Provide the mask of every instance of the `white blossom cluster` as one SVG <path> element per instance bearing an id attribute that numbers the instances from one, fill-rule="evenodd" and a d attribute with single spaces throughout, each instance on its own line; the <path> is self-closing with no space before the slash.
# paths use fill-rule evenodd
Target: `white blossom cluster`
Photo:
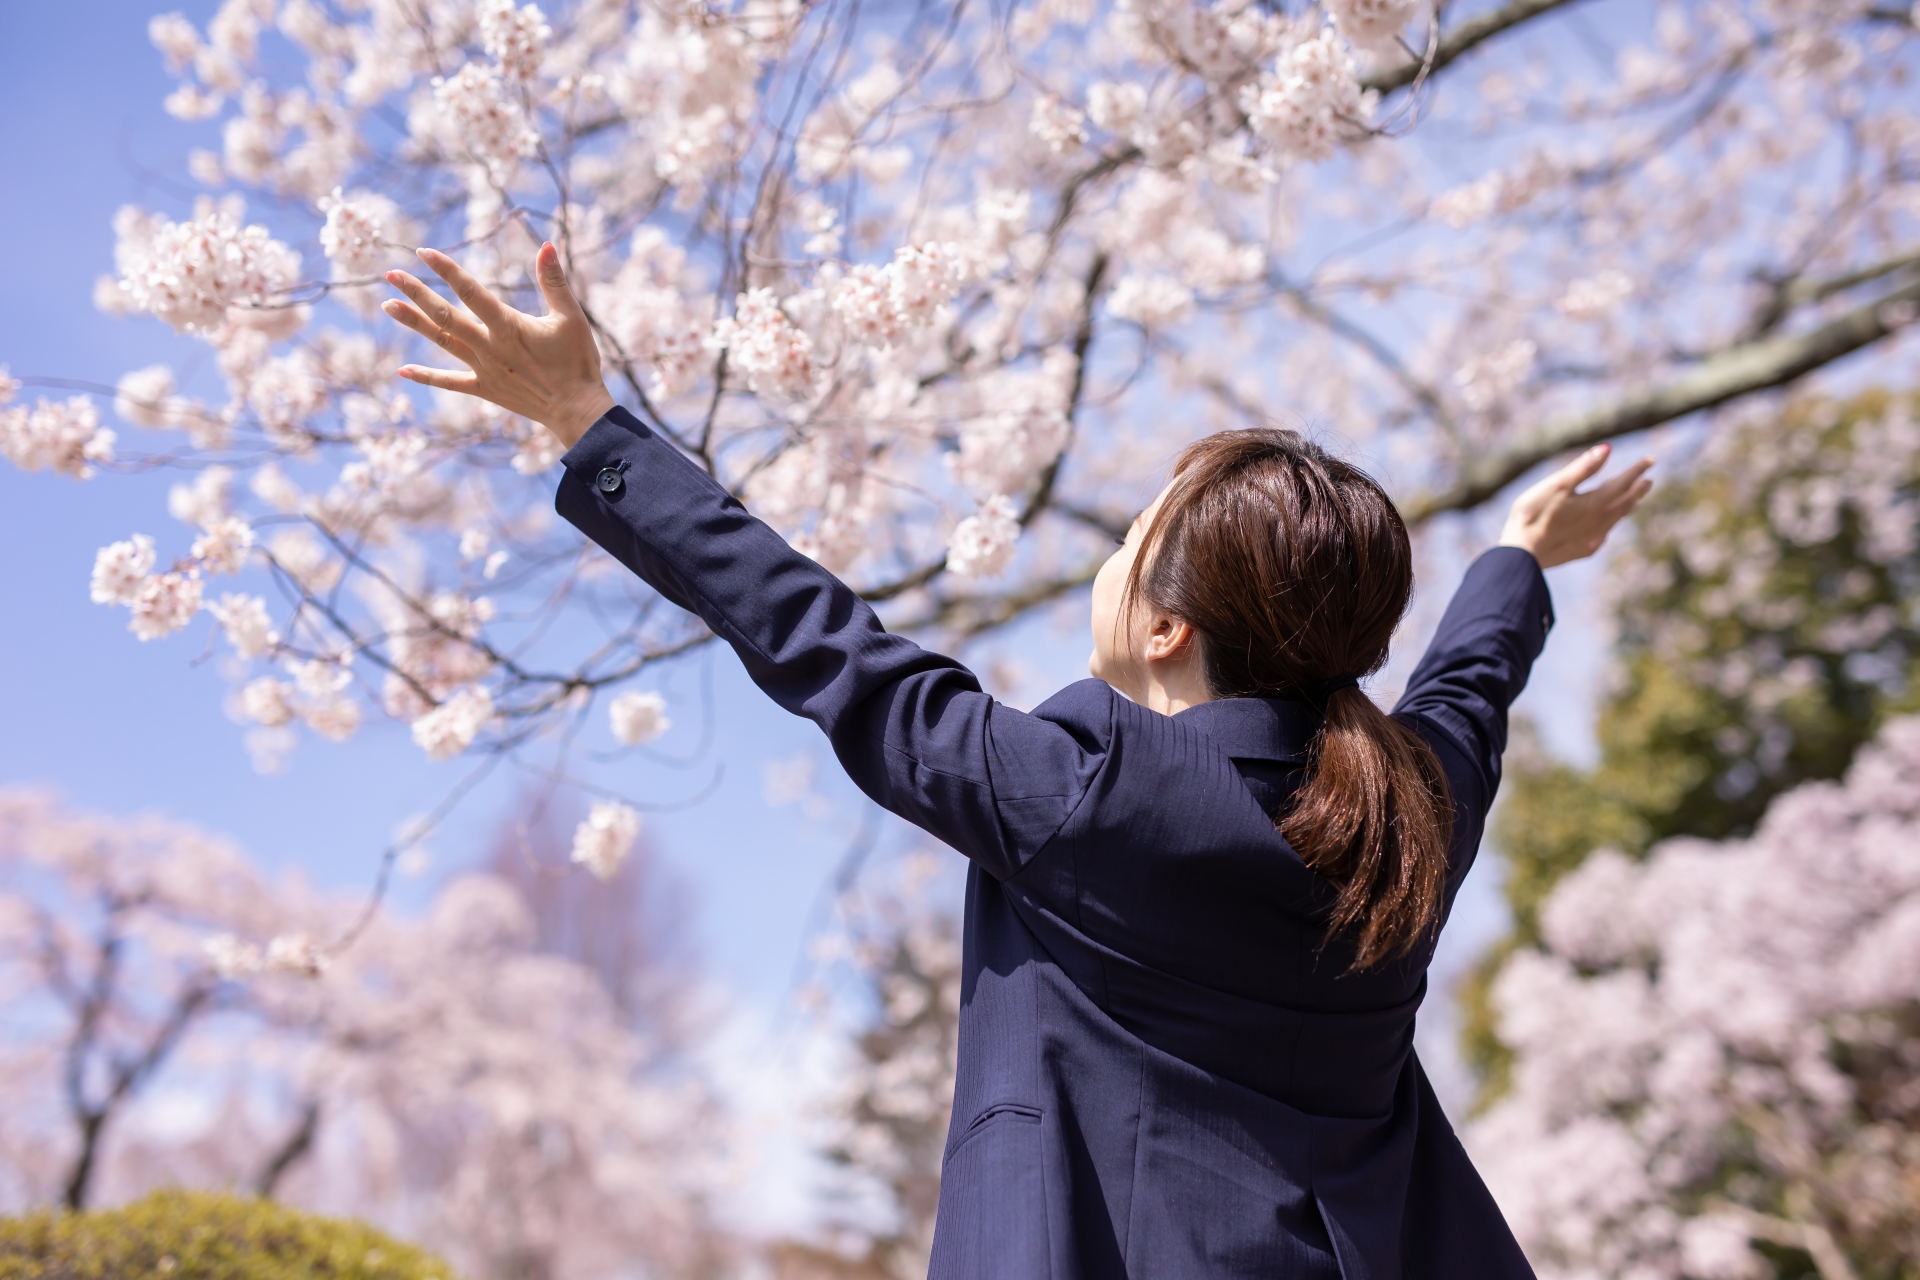
<path id="1" fill-rule="evenodd" d="M 1372 117 L 1375 95 L 1361 89 L 1352 55 L 1331 26 L 1294 43 L 1280 55 L 1270 73 L 1242 91 L 1241 104 L 1257 134 L 1274 145 L 1285 159 L 1313 162 L 1329 159 L 1343 134 L 1360 129 Z"/>
<path id="2" fill-rule="evenodd" d="M 1013 558 L 1020 530 L 1011 501 L 1005 495 L 992 495 L 982 503 L 979 512 L 958 522 L 949 540 L 947 556 L 947 569 L 965 578 L 991 578 L 1003 573 Z"/>
<path id="3" fill-rule="evenodd" d="M 0 454 L 25 471 L 51 470 L 83 480 L 94 475 L 94 464 L 113 461 L 116 434 L 100 425 L 98 412 L 88 396 L 74 396 L 59 404 L 40 397 L 33 406 L 9 404 L 18 386 L 0 367 Z"/>
<path id="4" fill-rule="evenodd" d="M 593 805 L 587 818 L 580 822 L 576 830 L 570 855 L 572 862 L 582 866 L 603 881 L 612 879 L 629 857 L 641 828 L 641 816 L 630 806 L 617 802 L 601 802 Z"/>
<path id="5" fill-rule="evenodd" d="M 1329 0 L 1326 10 L 1337 28 L 1358 47 L 1375 51 L 1390 46 L 1425 6 L 1425 0 Z"/>
<path id="6" fill-rule="evenodd" d="M 514 171 L 518 161 L 533 154 L 541 141 L 500 70 L 470 61 L 450 77 L 435 77 L 432 96 L 440 115 L 440 132 L 450 145 L 483 165 L 498 182 Z"/>
<path id="7" fill-rule="evenodd" d="M 686 252 L 657 227 L 645 226 L 634 233 L 625 262 L 612 280 L 593 284 L 587 299 L 616 348 L 608 354 L 650 369 L 649 394 L 663 398 L 688 391 L 710 353 L 707 341 L 713 330 L 711 299 L 703 305 L 691 296 L 686 277 Z"/>
<path id="8" fill-rule="evenodd" d="M 726 350 L 730 366 L 739 369 L 755 392 L 790 401 L 803 401 L 812 395 L 817 378 L 813 340 L 787 314 L 770 289 L 758 288 L 738 296 L 734 315 L 716 322 L 711 341 L 715 347 Z"/>
<path id="9" fill-rule="evenodd" d="M 472 686 L 455 691 L 435 708 L 420 715 L 412 721 L 412 736 L 431 759 L 445 760 L 464 751 L 493 718 L 494 710 L 491 696 L 484 687 Z"/>
<path id="10" fill-rule="evenodd" d="M 1920 1023 L 1920 718 L 1893 720 L 1838 783 L 1811 783 L 1777 798 L 1752 838 L 1721 843 L 1679 838 L 1657 846 L 1642 864 L 1602 850 L 1559 884 L 1542 910 L 1543 949 L 1517 954 L 1495 984 L 1500 1035 L 1515 1051 L 1511 1092 L 1468 1130 L 1468 1145 L 1542 1277 L 1632 1275 L 1657 1280 L 1740 1280 L 1765 1274 L 1753 1243 L 1850 1253 L 1866 1275 L 1875 1256 L 1907 1257 L 1920 1236 L 1920 1212 L 1903 1188 L 1920 1175 Z"/>
<path id="11" fill-rule="evenodd" d="M 889 348 L 933 322 L 941 308 L 945 307 L 967 281 L 968 272 L 958 245 L 931 243 L 901 247 L 887 266 L 857 265 L 831 287 L 831 306 L 849 339 L 867 346 Z"/>
<path id="12" fill-rule="evenodd" d="M 395 252 L 409 229 L 396 204 L 386 197 L 373 192 L 355 191 L 349 198 L 338 188 L 317 203 L 326 218 L 319 237 L 322 250 L 331 263 L 333 280 L 341 281 L 371 278 L 395 261 Z"/>
<path id="13" fill-rule="evenodd" d="M 532 3 L 516 9 L 511 0 L 481 0 L 479 7 L 479 24 L 485 50 L 498 64 L 502 75 L 509 83 L 528 84 L 538 79 L 547 43 L 552 33 L 540 8 Z"/>
<path id="14" fill-rule="evenodd" d="M 671 727 L 671 720 L 666 714 L 665 698 L 655 692 L 630 691 L 617 696 L 608 704 L 612 732 L 619 741 L 627 745 L 642 745 L 658 738 Z"/>
<path id="15" fill-rule="evenodd" d="M 299 278 L 299 256 L 258 225 L 241 226 L 236 204 L 217 206 L 204 199 L 193 220 L 180 223 L 127 206 L 115 217 L 117 284 L 123 308 L 152 315 L 181 332 L 211 331 L 226 323 L 234 306 L 275 307 Z"/>

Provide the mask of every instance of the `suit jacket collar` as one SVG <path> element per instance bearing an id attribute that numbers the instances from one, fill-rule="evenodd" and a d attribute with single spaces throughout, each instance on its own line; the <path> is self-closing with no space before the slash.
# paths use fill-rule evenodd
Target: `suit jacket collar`
<path id="1" fill-rule="evenodd" d="M 1319 730 L 1323 719 L 1307 702 L 1291 699 L 1231 698 L 1211 701 L 1181 710 L 1173 718 L 1181 723 L 1196 728 L 1218 743 L 1231 758 L 1308 763 L 1312 741 Z"/>

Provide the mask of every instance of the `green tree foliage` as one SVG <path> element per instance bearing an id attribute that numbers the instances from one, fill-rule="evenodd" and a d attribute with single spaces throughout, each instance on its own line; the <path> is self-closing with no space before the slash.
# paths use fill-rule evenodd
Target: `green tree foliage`
<path id="1" fill-rule="evenodd" d="M 1836 778 L 1888 717 L 1920 706 L 1920 399 L 1875 391 L 1847 401 L 1801 400 L 1719 431 L 1681 477 L 1663 479 L 1636 519 L 1636 538 L 1611 563 L 1607 590 L 1618 627 L 1598 719 L 1599 761 L 1586 771 L 1550 757 L 1524 725 L 1518 725 L 1492 839 L 1505 861 L 1514 932 L 1486 955 L 1463 992 L 1466 1051 L 1490 1098 L 1505 1088 L 1506 1054 L 1493 1035 L 1487 983 L 1514 948 L 1536 942 L 1538 907 L 1556 883 L 1597 848 L 1612 847 L 1637 857 L 1661 839 L 1682 834 L 1717 839 L 1749 833 L 1773 797 L 1807 780 Z"/>
<path id="2" fill-rule="evenodd" d="M 126 1280 L 135 1276 L 157 1280 L 454 1280 L 454 1274 L 445 1262 L 356 1221 L 328 1219 L 294 1210 L 268 1200 L 166 1189 L 119 1208 L 77 1213 L 49 1210 L 0 1221 L 0 1280 Z"/>

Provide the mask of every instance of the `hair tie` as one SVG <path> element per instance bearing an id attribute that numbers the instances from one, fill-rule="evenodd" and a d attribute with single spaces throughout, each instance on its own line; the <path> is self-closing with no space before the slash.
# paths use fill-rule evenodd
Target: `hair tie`
<path id="1" fill-rule="evenodd" d="M 1307 684 L 1305 690 L 1307 699 L 1320 714 L 1325 715 L 1328 702 L 1332 695 L 1348 688 L 1357 688 L 1360 679 L 1354 675 L 1348 674 L 1312 681 Z"/>

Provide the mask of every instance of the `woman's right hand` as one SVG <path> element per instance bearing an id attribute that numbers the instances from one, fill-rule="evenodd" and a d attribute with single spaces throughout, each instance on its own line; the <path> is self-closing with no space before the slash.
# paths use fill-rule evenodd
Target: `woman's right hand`
<path id="1" fill-rule="evenodd" d="M 397 370 L 400 377 L 428 386 L 476 396 L 545 426 L 569 449 L 615 402 L 605 386 L 591 325 L 570 288 L 554 245 L 543 242 L 534 261 L 534 273 L 549 313 L 532 317 L 506 304 L 446 254 L 430 249 L 417 250 L 419 258 L 446 281 L 464 306 L 454 306 L 406 271 L 389 271 L 385 278 L 412 301 L 387 300 L 385 314 L 425 337 L 469 367 L 467 373 L 408 364 Z"/>
<path id="2" fill-rule="evenodd" d="M 1654 485 L 1645 474 L 1655 460 L 1642 458 L 1617 476 L 1582 494 L 1577 487 L 1598 472 L 1610 457 L 1611 446 L 1604 443 L 1591 448 L 1518 496 L 1510 511 L 1498 545 L 1519 547 L 1530 552 L 1544 569 L 1595 554 L 1617 522 L 1633 511 Z"/>

